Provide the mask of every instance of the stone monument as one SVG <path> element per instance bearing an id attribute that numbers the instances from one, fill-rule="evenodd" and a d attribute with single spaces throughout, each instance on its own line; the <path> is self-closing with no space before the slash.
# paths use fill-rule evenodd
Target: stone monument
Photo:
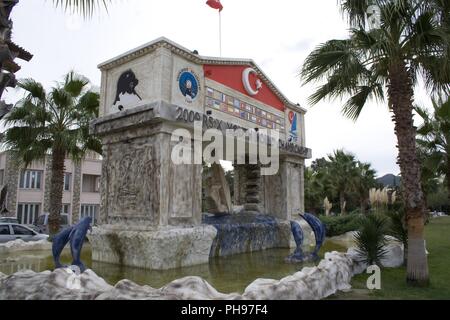
<path id="1" fill-rule="evenodd" d="M 270 225 L 279 224 L 289 233 L 292 214 L 303 213 L 303 177 L 304 159 L 311 157 L 311 150 L 305 147 L 304 120 L 305 110 L 288 100 L 252 60 L 204 57 L 165 38 L 160 38 L 99 65 L 102 72 L 100 117 L 91 123 L 91 132 L 99 136 L 103 145 L 103 163 L 101 189 L 100 225 L 94 229 L 90 237 L 93 260 L 153 269 L 166 269 L 204 263 L 208 262 L 218 230 L 213 223 L 203 223 L 202 210 L 202 161 L 194 161 L 199 149 L 206 150 L 202 133 L 212 128 L 224 133 L 228 129 L 257 132 L 258 137 L 265 128 L 279 132 L 279 140 L 269 140 L 268 145 L 280 147 L 279 168 L 274 175 L 261 175 L 262 163 L 243 163 L 236 157 L 229 159 L 235 163 L 235 204 L 245 206 L 246 214 L 252 216 L 261 215 L 270 216 Z M 239 246 L 240 250 L 226 250 L 237 254 L 249 248 L 291 247 L 294 243 L 292 237 L 271 237 L 266 244 L 258 246 Z M 219 188 L 207 191 L 220 205 L 216 213 L 231 210 L 231 204 L 226 192 Z M 188 157 L 193 162 L 177 164 L 171 158 L 181 143 L 186 147 L 183 152 L 192 151 Z M 217 170 L 213 185 L 217 186 L 222 179 L 223 171 Z M 228 140 L 219 143 L 227 150 L 221 156 L 229 155 Z M 185 136 L 174 136 L 174 131 L 182 129 Z M 196 130 L 200 125 L 200 135 Z"/>

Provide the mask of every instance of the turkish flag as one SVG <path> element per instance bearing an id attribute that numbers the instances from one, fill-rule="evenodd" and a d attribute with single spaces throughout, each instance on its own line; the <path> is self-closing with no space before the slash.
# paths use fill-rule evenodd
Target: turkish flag
<path id="1" fill-rule="evenodd" d="M 209 0 L 205 3 L 208 5 L 212 8 L 214 9 L 218 9 L 219 11 L 219 12 L 223 10 L 223 6 L 220 1 L 221 0 Z"/>

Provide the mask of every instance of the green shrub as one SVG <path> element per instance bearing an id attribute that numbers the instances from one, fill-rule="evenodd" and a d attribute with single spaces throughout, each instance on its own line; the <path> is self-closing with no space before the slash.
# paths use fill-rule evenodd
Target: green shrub
<path id="1" fill-rule="evenodd" d="M 399 242 L 403 244 L 404 248 L 404 264 L 406 265 L 407 252 L 408 248 L 408 232 L 406 224 L 405 213 L 403 209 L 398 211 L 390 211 L 385 214 L 389 219 L 387 220 L 389 221 L 388 234 L 393 237 Z"/>
<path id="2" fill-rule="evenodd" d="M 360 226 L 359 221 L 360 215 L 356 215 L 352 214 L 353 215 L 335 216 L 337 217 L 327 216 L 319 216 L 320 220 L 325 224 L 326 228 L 326 235 L 329 237 L 337 236 L 345 233 L 350 231 L 354 231 L 358 230 Z"/>
<path id="3" fill-rule="evenodd" d="M 355 236 L 355 240 L 357 247 L 357 251 L 361 258 L 361 261 L 371 265 L 375 264 L 380 265 L 381 259 L 385 256 L 387 252 L 385 248 L 386 244 L 385 234 L 388 228 L 388 221 L 386 217 L 374 214 L 368 215 L 360 218 L 360 227 Z"/>

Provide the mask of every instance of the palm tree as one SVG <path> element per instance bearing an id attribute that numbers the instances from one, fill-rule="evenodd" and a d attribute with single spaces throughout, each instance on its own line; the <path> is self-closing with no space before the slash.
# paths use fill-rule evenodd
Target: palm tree
<path id="1" fill-rule="evenodd" d="M 315 171 L 311 168 L 305 168 L 304 174 L 305 192 L 304 190 L 305 198 L 305 207 L 307 211 L 317 215 L 322 205 L 323 199 L 323 195 L 325 192 L 325 188 L 322 177 L 321 173 Z"/>
<path id="2" fill-rule="evenodd" d="M 51 155 L 51 177 L 50 186 L 49 223 L 50 234 L 54 235 L 59 229 L 65 167 L 64 162 L 67 155 L 75 161 L 80 161 L 87 151 L 92 150 L 101 154 L 101 143 L 97 138 L 89 134 L 89 122 L 98 116 L 99 102 L 99 94 L 90 90 L 89 81 L 85 78 L 70 71 L 65 77 L 63 82 L 59 83 L 47 93 L 41 84 L 32 79 L 25 79 L 17 85 L 25 91 L 25 95 L 5 118 L 5 123 L 8 127 L 4 135 L 3 141 L 10 150 L 17 153 L 18 158 L 23 160 L 26 168 L 32 161 L 43 159 L 49 152 Z"/>
<path id="3" fill-rule="evenodd" d="M 346 195 L 350 194 L 354 190 L 355 182 L 355 177 L 357 177 L 357 173 L 355 156 L 342 150 L 335 150 L 332 155 L 328 155 L 329 161 L 329 170 L 330 178 L 335 189 L 339 197 L 340 207 L 342 215 L 346 214 Z"/>
<path id="4" fill-rule="evenodd" d="M 376 181 L 375 177 L 377 172 L 372 168 L 370 163 L 365 163 L 358 161 L 356 168 L 357 174 L 355 177 L 355 190 L 359 198 L 360 203 L 360 207 L 361 213 L 365 213 L 366 207 L 368 203 L 369 197 L 369 190 L 376 186 Z"/>
<path id="5" fill-rule="evenodd" d="M 445 102 L 442 96 L 436 99 L 432 99 L 433 110 L 433 114 L 431 114 L 424 108 L 417 106 L 416 105 L 415 110 L 422 119 L 423 123 L 417 130 L 418 136 L 417 143 L 422 153 L 426 155 L 424 158 L 423 164 L 430 172 L 434 178 L 444 175 L 447 185 L 449 201 L 450 199 L 450 99 L 448 96 Z"/>
<path id="6" fill-rule="evenodd" d="M 392 113 L 398 144 L 398 162 L 400 167 L 404 191 L 403 197 L 407 216 L 409 246 L 407 272 L 407 280 L 409 284 L 426 285 L 430 282 L 424 242 L 424 196 L 421 188 L 420 165 L 417 157 L 415 140 L 416 130 L 413 124 L 413 111 L 414 87 L 421 75 L 430 93 L 450 90 L 450 2 L 438 0 L 341 0 L 340 5 L 351 26 L 349 39 L 331 40 L 318 46 L 307 58 L 301 71 L 304 84 L 326 79 L 326 83 L 318 88 L 308 99 L 313 105 L 326 98 L 350 97 L 343 107 L 343 114 L 356 121 L 369 98 L 382 102 L 387 95 L 389 109 Z M 377 5 L 380 10 L 379 28 L 366 28 L 368 5 Z"/>
<path id="7" fill-rule="evenodd" d="M 53 0 L 56 7 L 63 7 L 67 11 L 75 12 L 82 15 L 86 18 L 92 17 L 94 11 L 102 7 L 107 11 L 107 3 L 112 1 L 110 0 Z"/>

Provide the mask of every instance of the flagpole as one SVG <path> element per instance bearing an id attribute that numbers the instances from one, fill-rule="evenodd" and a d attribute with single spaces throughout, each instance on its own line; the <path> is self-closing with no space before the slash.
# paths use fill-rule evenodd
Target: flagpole
<path id="1" fill-rule="evenodd" d="M 222 29 L 221 16 L 221 12 L 219 9 L 219 43 L 220 57 L 222 57 Z"/>

